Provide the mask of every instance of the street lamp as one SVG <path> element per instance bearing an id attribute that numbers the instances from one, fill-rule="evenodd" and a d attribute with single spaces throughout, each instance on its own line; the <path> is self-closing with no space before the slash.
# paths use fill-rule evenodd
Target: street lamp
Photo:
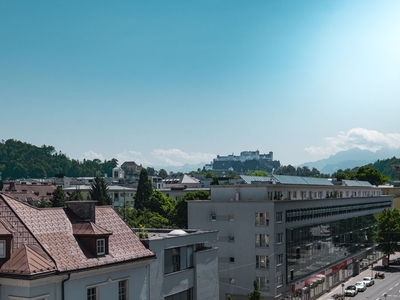
<path id="1" fill-rule="evenodd" d="M 341 284 L 342 290 L 342 295 L 344 295 L 344 288 L 345 284 L 343 283 Z"/>
<path id="2" fill-rule="evenodd" d="M 385 292 L 383 296 L 385 297 L 385 300 L 386 300 L 387 294 L 387 292 L 386 294 Z"/>

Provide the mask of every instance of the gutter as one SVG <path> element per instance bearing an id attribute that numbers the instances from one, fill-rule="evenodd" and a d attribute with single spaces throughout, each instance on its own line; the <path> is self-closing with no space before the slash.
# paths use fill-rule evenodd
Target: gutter
<path id="1" fill-rule="evenodd" d="M 62 300 L 66 299 L 65 298 L 65 282 L 69 280 L 70 280 L 71 274 L 71 273 L 66 274 L 68 275 L 68 277 L 62 281 Z"/>

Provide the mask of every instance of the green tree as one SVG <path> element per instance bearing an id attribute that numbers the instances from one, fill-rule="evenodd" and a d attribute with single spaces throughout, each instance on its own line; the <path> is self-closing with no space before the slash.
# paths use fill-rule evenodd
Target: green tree
<path id="1" fill-rule="evenodd" d="M 43 195 L 40 201 L 37 206 L 39 208 L 47 208 L 52 206 L 52 203 L 44 199 Z"/>
<path id="2" fill-rule="evenodd" d="M 96 176 L 92 182 L 89 191 L 90 198 L 93 200 L 97 200 L 98 201 L 97 205 L 112 205 L 113 201 L 109 194 L 108 186 L 106 182 L 103 177 Z"/>
<path id="3" fill-rule="evenodd" d="M 353 180 L 357 179 L 356 175 L 357 173 L 358 172 L 353 169 L 354 170 L 347 169 L 343 171 L 344 170 L 340 169 L 338 171 L 332 174 L 332 177 L 336 178 L 338 180 Z"/>
<path id="4" fill-rule="evenodd" d="M 79 201 L 84 200 L 84 198 L 80 190 L 79 189 L 75 189 L 71 194 L 68 199 L 70 201 L 74 201 L 78 200 Z"/>
<path id="5" fill-rule="evenodd" d="M 382 174 L 377 170 L 376 170 L 371 167 L 367 166 L 363 166 L 358 169 L 358 170 L 356 175 L 358 180 L 365 181 L 367 181 L 373 185 L 379 185 L 384 183 L 391 180 L 388 176 Z"/>
<path id="6" fill-rule="evenodd" d="M 61 186 L 57 186 L 57 188 L 53 191 L 51 201 L 52 203 L 52 207 L 64 207 L 65 205 L 66 195 L 65 197 L 65 192 L 63 191 Z"/>
<path id="7" fill-rule="evenodd" d="M 378 249 L 384 253 L 390 260 L 390 255 L 395 253 L 395 249 L 397 248 L 397 244 L 400 240 L 400 212 L 396 209 L 392 210 L 386 209 L 380 213 L 378 217 L 376 230 L 375 230 L 373 239 L 375 243 L 379 244 Z"/>
<path id="8" fill-rule="evenodd" d="M 138 185 L 136 195 L 135 193 L 135 198 L 134 207 L 139 210 L 147 206 L 146 205 L 146 204 L 150 197 L 152 193 L 152 185 L 149 179 L 148 178 L 148 174 L 146 168 L 142 168 L 140 173 Z"/>
<path id="9" fill-rule="evenodd" d="M 157 175 L 163 179 L 167 178 L 168 176 L 168 174 L 166 170 L 164 169 L 160 169 L 158 173 L 159 174 Z"/>
<path id="10" fill-rule="evenodd" d="M 125 210 L 125 219 L 127 223 L 128 223 L 130 227 L 139 228 L 170 228 L 175 227 L 170 225 L 170 221 L 156 212 L 153 212 L 145 208 L 141 209 L 140 211 L 133 207 L 131 207 Z"/>
<path id="11" fill-rule="evenodd" d="M 182 228 L 183 229 L 188 227 L 188 220 L 187 213 L 188 215 L 187 201 L 192 200 L 208 200 L 211 194 L 207 191 L 197 191 L 195 192 L 190 192 L 181 197 L 178 201 L 176 205 L 175 212 L 175 216 L 174 223 L 178 228 Z"/>
<path id="12" fill-rule="evenodd" d="M 248 300 L 262 300 L 261 293 L 260 293 L 258 284 L 257 280 L 254 280 L 253 284 L 254 288 L 254 290 L 248 294 Z"/>
<path id="13" fill-rule="evenodd" d="M 148 176 L 156 176 L 156 172 L 154 168 L 152 167 L 147 167 Z"/>
<path id="14" fill-rule="evenodd" d="M 170 198 L 165 195 L 160 191 L 154 189 L 148 200 L 145 208 L 149 209 L 150 211 L 159 213 L 160 215 L 169 219 L 173 219 L 174 210 L 175 212 L 176 201 Z"/>
<path id="15" fill-rule="evenodd" d="M 205 173 L 204 176 L 206 178 L 211 179 L 215 177 L 213 176 L 215 176 L 213 172 L 209 171 Z"/>
<path id="16" fill-rule="evenodd" d="M 260 176 L 264 177 L 268 176 L 268 173 L 266 171 L 258 170 L 252 170 L 254 171 L 249 171 L 247 174 L 250 176 Z"/>

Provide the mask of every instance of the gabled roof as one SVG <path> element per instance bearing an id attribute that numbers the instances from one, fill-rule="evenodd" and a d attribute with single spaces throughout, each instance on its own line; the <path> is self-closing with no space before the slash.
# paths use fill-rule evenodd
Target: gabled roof
<path id="1" fill-rule="evenodd" d="M 104 229 L 92 222 L 80 222 L 78 223 L 72 224 L 73 232 L 74 235 L 110 235 L 113 233 Z"/>
<path id="2" fill-rule="evenodd" d="M 48 260 L 54 262 L 57 271 L 74 271 L 89 268 L 105 266 L 111 264 L 146 258 L 151 258 L 155 256 L 153 252 L 145 247 L 136 235 L 114 210 L 111 206 L 95 206 L 95 225 L 91 225 L 85 228 L 94 232 L 106 234 L 112 233 L 109 237 L 109 253 L 100 257 L 89 256 L 87 251 L 74 235 L 73 223 L 75 220 L 70 219 L 69 208 L 56 208 L 40 209 L 36 208 L 14 199 L 4 194 L 0 194 L 0 219 L 5 218 L 15 232 L 13 234 L 13 247 L 11 250 L 12 256 L 23 245 L 28 245 L 31 249 L 34 245 L 43 252 L 40 254 Z"/>
<path id="3" fill-rule="evenodd" d="M 13 252 L 9 260 L 2 265 L 0 272 L 30 275 L 35 274 L 46 273 L 50 271 L 55 271 L 56 267 L 54 263 L 40 255 L 40 254 L 33 249 L 38 248 L 34 246 L 25 245 L 21 245 L 15 252 Z"/>

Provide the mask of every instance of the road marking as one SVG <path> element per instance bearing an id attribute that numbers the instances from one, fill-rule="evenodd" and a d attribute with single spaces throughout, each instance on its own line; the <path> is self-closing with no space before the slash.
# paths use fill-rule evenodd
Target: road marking
<path id="1" fill-rule="evenodd" d="M 398 283 L 394 286 L 398 286 L 400 284 Z"/>
<path id="2" fill-rule="evenodd" d="M 389 291 L 390 291 L 394 288 L 390 288 Z"/>

